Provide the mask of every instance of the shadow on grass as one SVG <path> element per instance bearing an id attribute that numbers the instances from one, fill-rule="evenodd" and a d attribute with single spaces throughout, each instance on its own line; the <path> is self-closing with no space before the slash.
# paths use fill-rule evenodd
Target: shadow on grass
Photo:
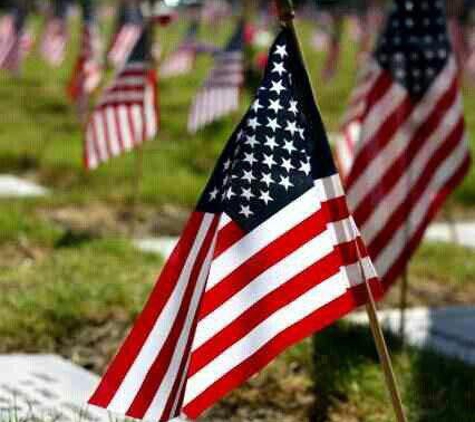
<path id="1" fill-rule="evenodd" d="M 392 421 L 393 415 L 387 394 L 380 394 L 385 388 L 382 382 L 382 376 L 376 380 L 367 372 L 381 373 L 377 354 L 369 328 L 353 326 L 345 323 L 339 323 L 314 337 L 313 359 L 315 402 L 309 418 L 313 422 L 327 422 L 332 409 L 339 404 L 351 403 L 350 408 L 358 408 L 357 415 L 375 415 L 384 409 L 385 417 L 376 420 Z M 392 335 L 384 333 L 392 356 L 404 403 L 408 411 L 409 422 L 473 422 L 475 418 L 475 368 L 456 360 L 446 358 L 428 351 L 403 348 L 400 341 Z M 358 385 L 359 393 L 354 394 L 354 385 Z M 359 401 L 364 400 L 364 404 Z"/>

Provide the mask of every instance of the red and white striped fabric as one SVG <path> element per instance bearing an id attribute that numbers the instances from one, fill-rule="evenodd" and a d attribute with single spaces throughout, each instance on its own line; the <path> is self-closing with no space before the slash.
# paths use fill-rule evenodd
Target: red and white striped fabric
<path id="1" fill-rule="evenodd" d="M 50 18 L 47 23 L 44 31 L 40 49 L 41 54 L 44 60 L 50 65 L 56 67 L 60 66 L 64 61 L 66 53 L 66 47 L 68 39 L 68 34 L 66 20 L 63 18 Z"/>
<path id="2" fill-rule="evenodd" d="M 415 4 L 414 9 L 408 12 L 404 1 L 396 0 L 397 6 L 388 23 L 389 31 L 380 41 L 380 45 L 361 84 L 354 95 L 354 100 L 343 131 L 343 139 L 337 147 L 339 161 L 345 178 L 349 204 L 356 222 L 368 247 L 368 251 L 387 289 L 402 272 L 421 240 L 425 230 L 447 197 L 461 181 L 468 170 L 470 161 L 459 82 L 459 73 L 446 30 L 438 24 L 438 33 L 424 34 L 420 45 L 437 38 L 436 50 L 431 45 L 422 52 L 409 50 L 407 58 L 398 51 L 402 39 L 394 31 L 401 22 L 410 21 L 415 29 L 434 22 L 445 22 L 442 2 Z M 404 41 L 412 42 L 411 36 L 410 32 Z"/>
<path id="3" fill-rule="evenodd" d="M 24 30 L 22 25 L 17 30 L 15 23 L 15 14 L 10 14 L 3 17 L 0 21 L 0 68 L 5 69 L 13 73 L 18 73 L 20 69 L 21 64 L 33 47 L 33 38 L 31 34 L 28 30 Z"/>
<path id="4" fill-rule="evenodd" d="M 175 77 L 181 75 L 188 74 L 193 68 L 196 58 L 196 49 L 190 45 L 181 46 L 168 57 L 167 57 L 163 63 L 160 67 L 160 76 L 163 80 L 163 78 L 168 78 Z"/>
<path id="5" fill-rule="evenodd" d="M 87 124 L 85 140 L 85 164 L 88 169 L 94 169 L 100 164 L 107 161 L 111 158 L 134 148 L 155 136 L 158 130 L 157 115 L 156 80 L 155 71 L 142 62 L 133 62 L 128 64 L 118 73 L 113 82 L 103 93 Z"/>
<path id="6" fill-rule="evenodd" d="M 90 403 L 131 417 L 165 421 L 182 414 L 194 420 L 218 400 L 260 370 L 286 348 L 337 320 L 368 299 L 366 281 L 377 290 L 379 281 L 346 205 L 346 200 L 310 90 L 307 76 L 299 58 L 293 34 L 284 28 L 271 49 L 269 66 L 255 101 L 227 144 L 212 176 L 176 247 L 164 268 L 145 308 L 138 318 L 134 327 L 104 376 Z M 268 121 L 271 126 L 258 123 Z"/>
<path id="7" fill-rule="evenodd" d="M 138 24 L 131 23 L 122 25 L 119 30 L 114 36 L 108 55 L 108 60 L 116 67 L 122 66 L 127 60 L 143 31 L 143 26 Z"/>

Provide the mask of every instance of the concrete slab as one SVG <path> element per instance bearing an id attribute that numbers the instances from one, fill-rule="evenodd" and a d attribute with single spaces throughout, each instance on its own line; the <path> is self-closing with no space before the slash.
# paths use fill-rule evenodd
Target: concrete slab
<path id="1" fill-rule="evenodd" d="M 73 422 L 77 421 L 92 422 L 110 422 L 109 412 L 90 406 L 86 406 L 86 402 L 100 379 L 95 375 L 55 355 L 0 355 L 0 421 L 25 420 L 34 420 L 62 422 Z"/>
<path id="2" fill-rule="evenodd" d="M 458 358 L 471 365 L 475 365 L 475 319 L 475 307 L 451 307 L 438 309 L 420 308 L 415 308 L 406 310 L 405 340 L 407 344 L 417 347 L 430 349 L 449 357 Z M 385 310 L 378 313 L 379 318 L 383 327 L 395 335 L 399 335 L 400 319 L 399 310 Z M 366 313 L 356 313 L 348 317 L 349 321 L 359 324 L 368 324 L 368 319 Z"/>
<path id="3" fill-rule="evenodd" d="M 47 189 L 33 183 L 17 177 L 10 175 L 0 175 L 0 198 L 4 197 L 32 197 L 43 196 L 48 193 Z"/>
<path id="4" fill-rule="evenodd" d="M 428 229 L 425 235 L 425 240 L 432 241 L 436 241 L 452 243 L 456 240 L 457 242 L 466 247 L 475 248 L 475 222 L 458 222 L 452 227 L 445 223 L 436 223 L 431 225 Z"/>

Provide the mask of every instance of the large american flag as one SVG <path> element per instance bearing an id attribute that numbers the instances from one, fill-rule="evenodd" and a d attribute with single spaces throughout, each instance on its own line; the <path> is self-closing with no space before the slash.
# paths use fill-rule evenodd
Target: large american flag
<path id="1" fill-rule="evenodd" d="M 57 67 L 63 63 L 66 53 L 66 47 L 69 35 L 67 26 L 68 4 L 68 0 L 54 0 L 52 6 L 51 14 L 48 19 L 43 34 L 40 49 L 41 54 L 43 58 L 49 65 Z"/>
<path id="2" fill-rule="evenodd" d="M 127 60 L 142 33 L 144 29 L 144 20 L 138 3 L 130 0 L 126 0 L 121 2 L 119 7 L 116 25 L 108 51 L 107 57 L 109 62 L 116 67 L 122 66 Z"/>
<path id="3" fill-rule="evenodd" d="M 9 13 L 1 18 L 0 23 L 0 68 L 5 69 L 13 73 L 19 73 L 22 61 L 31 48 L 32 41 L 31 36 L 25 29 L 25 24 L 27 15 L 27 11 L 25 7 L 17 6 Z"/>
<path id="4" fill-rule="evenodd" d="M 184 39 L 177 48 L 176 50 L 171 53 L 169 57 L 168 56 L 160 67 L 160 78 L 169 78 L 187 74 L 192 70 L 196 59 L 197 51 L 197 38 L 199 27 L 199 21 L 197 20 L 192 21 L 187 29 Z"/>
<path id="5" fill-rule="evenodd" d="M 149 31 L 144 30 L 123 68 L 118 72 L 110 86 L 105 89 L 87 124 L 85 138 L 85 163 L 87 168 L 92 169 L 113 157 L 139 146 L 156 135 L 158 128 L 157 95 L 157 86 L 156 76 L 150 60 L 150 50 Z"/>
<path id="6" fill-rule="evenodd" d="M 366 280 L 377 290 L 379 282 L 349 212 L 322 123 L 311 92 L 307 74 L 299 58 L 295 41 L 289 29 L 283 29 L 271 49 L 269 63 L 259 90 L 250 108 L 228 142 L 208 183 L 174 251 L 165 266 L 146 306 L 124 344 L 106 372 L 90 403 L 132 417 L 166 421 L 182 413 L 193 419 L 262 368 L 287 347 L 330 324 L 367 300 Z"/>
<path id="7" fill-rule="evenodd" d="M 71 78 L 68 84 L 68 92 L 70 97 L 76 102 L 80 115 L 84 116 L 87 110 L 89 96 L 99 85 L 102 75 L 101 50 L 101 43 L 99 31 L 95 18 L 95 14 L 93 0 L 82 0 L 81 3 L 83 14 L 83 20 L 81 34 L 81 42 L 79 54 L 75 64 Z"/>
<path id="8" fill-rule="evenodd" d="M 376 50 L 353 97 L 353 102 L 343 129 L 344 139 L 338 146 L 338 155 L 345 177 L 349 203 L 379 274 L 387 287 L 401 274 L 422 238 L 425 230 L 447 197 L 461 181 L 468 170 L 470 161 L 456 61 L 448 37 L 443 0 L 426 1 L 396 0 Z"/>
<path id="9" fill-rule="evenodd" d="M 228 44 L 224 50 L 220 53 L 216 54 L 214 65 L 202 88 L 198 92 L 193 101 L 190 112 L 188 122 L 188 130 L 192 133 L 209 124 L 220 119 L 238 109 L 239 105 L 240 90 L 244 80 L 243 47 L 244 49 L 244 22 L 238 22 L 237 27 Z"/>

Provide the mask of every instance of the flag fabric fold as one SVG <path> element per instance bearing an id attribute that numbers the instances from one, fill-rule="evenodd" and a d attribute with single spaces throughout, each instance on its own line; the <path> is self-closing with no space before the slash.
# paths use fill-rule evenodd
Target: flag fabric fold
<path id="1" fill-rule="evenodd" d="M 447 197 L 461 182 L 468 170 L 470 159 L 459 80 L 459 72 L 448 34 L 444 2 L 440 0 L 415 2 L 407 0 L 395 0 L 388 19 L 375 51 L 360 79 L 344 122 L 341 138 L 337 146 L 338 158 L 347 188 L 349 204 L 385 288 L 389 288 L 403 271 L 422 238 L 425 230 Z"/>
<path id="2" fill-rule="evenodd" d="M 66 53 L 66 48 L 69 36 L 67 25 L 68 12 L 69 6 L 67 0 L 54 0 L 52 3 L 51 13 L 47 20 L 43 34 L 40 49 L 41 55 L 46 62 L 51 66 L 56 67 L 60 66 L 64 61 Z"/>
<path id="3" fill-rule="evenodd" d="M 244 81 L 244 22 L 240 21 L 237 25 L 236 29 L 226 47 L 223 51 L 216 54 L 213 67 L 203 86 L 198 92 L 194 98 L 191 108 L 188 121 L 188 129 L 190 133 L 194 133 L 207 125 L 224 117 L 237 110 L 239 106 L 240 91 Z"/>
<path id="4" fill-rule="evenodd" d="M 299 57 L 296 43 L 290 30 L 282 29 L 270 51 L 269 63 L 254 101 L 228 142 L 202 195 L 184 230 L 179 242 L 165 266 L 145 307 L 89 402 L 129 417 L 163 421 L 182 415 L 195 419 L 222 397 L 261 369 L 286 348 L 337 320 L 368 299 L 366 281 L 377 294 L 379 281 L 346 204 L 345 197 L 318 110 L 314 102 L 307 74 Z"/>
<path id="5" fill-rule="evenodd" d="M 116 73 L 111 84 L 105 88 L 87 123 L 85 137 L 85 149 L 84 154 L 85 164 L 88 169 L 93 169 L 109 159 L 139 146 L 156 135 L 158 128 L 157 81 L 156 74 L 151 62 L 150 41 L 150 35 L 148 30 L 144 30 L 129 56 L 125 65 Z"/>

